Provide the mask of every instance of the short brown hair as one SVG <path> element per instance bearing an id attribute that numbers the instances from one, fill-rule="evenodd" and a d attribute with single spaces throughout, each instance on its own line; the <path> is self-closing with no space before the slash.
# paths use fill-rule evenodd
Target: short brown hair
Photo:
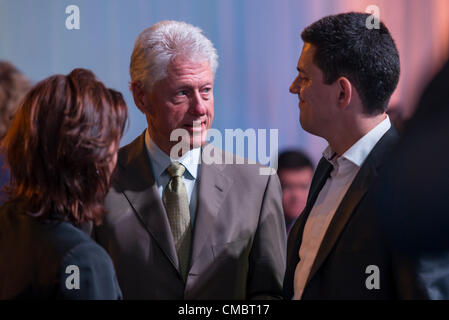
<path id="1" fill-rule="evenodd" d="M 6 133 L 20 101 L 31 87 L 29 80 L 14 66 L 10 63 L 5 61 L 0 61 L 0 140 L 4 137 Z"/>
<path id="2" fill-rule="evenodd" d="M 127 120 L 127 107 L 120 92 L 106 88 L 102 82 L 98 81 L 90 70 L 82 69 L 74 69 L 69 75 L 54 75 L 36 84 L 25 97 L 3 142 L 6 153 L 6 161 L 11 170 L 12 182 L 6 190 L 10 203 L 16 203 L 29 214 L 44 219 L 64 219 L 76 224 L 92 221 L 98 224 L 105 211 L 103 204 L 104 198 L 109 188 L 111 175 L 110 162 L 115 155 Z M 115 147 L 111 153 L 111 145 Z"/>

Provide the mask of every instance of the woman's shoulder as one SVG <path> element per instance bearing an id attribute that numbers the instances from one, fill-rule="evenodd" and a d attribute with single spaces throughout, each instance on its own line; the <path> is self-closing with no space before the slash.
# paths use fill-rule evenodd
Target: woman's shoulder
<path id="1" fill-rule="evenodd" d="M 5 269 L 11 278 L 17 278 L 24 288 L 29 282 L 20 279 L 26 276 L 34 282 L 47 284 L 42 289 L 46 296 L 52 296 L 55 288 L 51 287 L 56 276 L 59 286 L 56 295 L 61 299 L 114 299 L 121 298 L 121 294 L 115 274 L 113 263 L 104 249 L 88 236 L 85 232 L 68 222 L 64 221 L 41 221 L 22 212 L 16 208 L 1 206 L 0 211 L 0 237 L 3 241 L 0 245 L 0 253 L 10 257 L 12 263 Z M 33 272 L 24 266 L 33 266 Z"/>
<path id="2" fill-rule="evenodd" d="M 61 241 L 59 247 L 60 253 L 59 267 L 60 299 L 121 299 L 122 295 L 116 277 L 113 263 L 108 254 L 102 247 L 93 240 L 82 230 L 67 222 L 62 222 L 57 225 L 56 237 L 53 242 L 57 241 Z"/>
<path id="3" fill-rule="evenodd" d="M 83 248 L 90 251 L 99 252 L 102 256 L 104 250 L 84 231 L 67 221 L 54 219 L 52 220 L 42 220 L 23 211 L 19 206 L 15 206 L 7 203 L 0 207 L 0 229 L 9 230 L 12 236 L 18 241 L 23 242 L 32 243 L 34 247 L 40 247 L 40 251 L 44 251 L 48 250 L 61 257 L 78 247 L 77 251 Z M 22 247 L 29 247 L 25 245 Z"/>
<path id="4" fill-rule="evenodd" d="M 59 280 L 61 287 L 60 295 L 62 299 L 121 299 L 122 295 L 119 286 L 112 261 L 106 251 L 94 241 L 89 238 L 85 241 L 81 241 L 65 254 L 60 262 Z M 84 238 L 84 236 L 80 236 L 80 239 Z"/>

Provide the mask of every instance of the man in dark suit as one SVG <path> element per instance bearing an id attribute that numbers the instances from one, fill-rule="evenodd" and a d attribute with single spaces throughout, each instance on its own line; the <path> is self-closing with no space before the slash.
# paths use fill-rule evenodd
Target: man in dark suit
<path id="1" fill-rule="evenodd" d="M 147 116 L 148 128 L 137 139 L 119 151 L 116 177 L 104 204 L 109 212 L 103 224 L 94 230 L 96 240 L 107 250 L 114 262 L 119 282 L 125 299 L 260 299 L 282 297 L 282 283 L 285 270 L 285 225 L 282 210 L 280 185 L 276 175 L 260 175 L 262 166 L 251 164 L 237 164 L 237 158 L 205 143 L 207 132 L 212 124 L 214 108 L 213 89 L 217 58 L 213 45 L 197 28 L 185 23 L 173 21 L 163 21 L 142 32 L 137 39 L 131 58 L 131 87 L 136 105 Z"/>
<path id="2" fill-rule="evenodd" d="M 313 178 L 306 206 L 290 232 L 287 247 L 287 267 L 284 282 L 284 295 L 286 299 L 372 299 L 393 297 L 395 292 L 388 253 L 378 236 L 376 220 L 373 211 L 364 201 L 385 159 L 397 142 L 397 134 L 385 112 L 390 98 L 398 82 L 400 70 L 399 57 L 395 44 L 387 28 L 381 22 L 378 29 L 370 29 L 365 25 L 369 15 L 358 13 L 346 13 L 323 18 L 306 28 L 302 33 L 304 44 L 297 66 L 298 75 L 289 89 L 300 98 L 300 123 L 304 130 L 326 139 L 329 145 L 324 152 Z"/>

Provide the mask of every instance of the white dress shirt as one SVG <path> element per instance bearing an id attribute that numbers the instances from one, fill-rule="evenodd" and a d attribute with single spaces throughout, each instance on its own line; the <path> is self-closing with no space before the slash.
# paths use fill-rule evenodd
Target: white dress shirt
<path id="1" fill-rule="evenodd" d="M 354 144 L 341 156 L 336 159 L 335 152 L 328 146 L 323 153 L 323 157 L 329 161 L 333 166 L 330 176 L 325 183 L 317 198 L 315 203 L 307 219 L 304 229 L 301 245 L 298 253 L 300 260 L 295 270 L 294 281 L 294 293 L 293 300 L 301 299 L 309 275 L 321 244 L 331 221 L 338 207 L 357 174 L 360 168 L 368 155 L 377 143 L 390 128 L 391 124 L 388 116 L 384 120 L 366 134 Z"/>
<path id="2" fill-rule="evenodd" d="M 157 183 L 159 193 L 162 200 L 163 191 L 170 180 L 170 176 L 166 170 L 171 163 L 176 161 L 182 164 L 186 169 L 182 177 L 185 185 L 189 203 L 189 208 L 192 228 L 194 224 L 197 202 L 199 173 L 201 148 L 191 149 L 180 158 L 178 159 L 171 159 L 170 156 L 163 152 L 151 138 L 147 130 L 146 129 L 145 138 L 145 143 L 155 179 Z"/>

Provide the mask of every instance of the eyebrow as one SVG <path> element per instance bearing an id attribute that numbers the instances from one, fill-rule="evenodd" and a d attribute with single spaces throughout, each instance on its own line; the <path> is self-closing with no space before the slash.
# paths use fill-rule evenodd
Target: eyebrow
<path id="1" fill-rule="evenodd" d="M 188 84 L 181 84 L 177 86 L 175 86 L 172 88 L 176 90 L 181 89 L 190 89 L 194 87 L 195 86 L 190 83 Z M 213 80 L 212 82 L 206 81 L 208 82 L 201 83 L 199 87 L 201 88 L 207 86 L 213 86 Z"/>

